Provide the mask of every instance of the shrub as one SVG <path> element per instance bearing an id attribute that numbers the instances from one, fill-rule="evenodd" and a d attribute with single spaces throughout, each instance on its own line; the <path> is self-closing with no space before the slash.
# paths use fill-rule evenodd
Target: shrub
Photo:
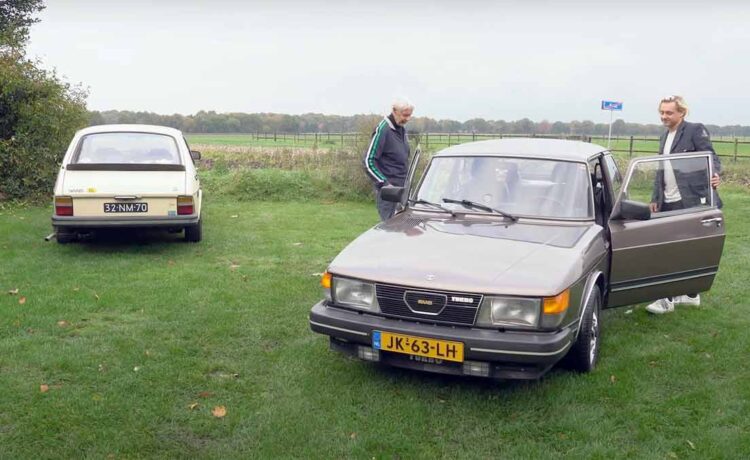
<path id="1" fill-rule="evenodd" d="M 84 103 L 86 92 L 61 81 L 54 72 L 46 72 L 35 63 L 27 60 L 17 53 L 0 53 L 0 199 L 31 197 L 44 194 L 50 195 L 58 168 L 69 142 L 76 130 L 87 125 L 88 117 Z"/>

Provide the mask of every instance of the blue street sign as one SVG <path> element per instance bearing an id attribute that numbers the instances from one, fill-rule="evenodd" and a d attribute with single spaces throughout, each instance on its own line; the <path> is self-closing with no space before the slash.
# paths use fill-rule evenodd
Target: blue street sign
<path id="1" fill-rule="evenodd" d="M 602 100 L 601 105 L 601 109 L 603 110 L 618 111 L 622 111 L 623 109 L 623 104 L 622 102 L 614 101 L 608 101 Z"/>

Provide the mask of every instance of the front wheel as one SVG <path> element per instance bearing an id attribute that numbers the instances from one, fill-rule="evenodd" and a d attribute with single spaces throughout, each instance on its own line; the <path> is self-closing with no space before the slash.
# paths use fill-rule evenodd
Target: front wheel
<path id="1" fill-rule="evenodd" d="M 185 240 L 189 242 L 197 242 L 201 241 L 202 237 L 202 218 L 196 225 L 185 227 Z"/>
<path id="2" fill-rule="evenodd" d="M 600 318 L 601 296 L 598 286 L 593 289 L 590 297 L 586 305 L 578 336 L 568 355 L 571 366 L 576 370 L 584 373 L 591 372 L 595 367 L 598 360 L 600 349 Z"/>

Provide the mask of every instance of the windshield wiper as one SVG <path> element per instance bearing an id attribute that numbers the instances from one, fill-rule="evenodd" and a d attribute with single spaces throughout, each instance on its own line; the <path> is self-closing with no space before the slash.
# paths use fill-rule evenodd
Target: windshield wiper
<path id="1" fill-rule="evenodd" d="M 446 203 L 451 203 L 460 204 L 468 208 L 472 208 L 482 210 L 486 212 L 491 212 L 499 214 L 509 219 L 514 222 L 518 220 L 518 218 L 512 215 L 501 210 L 497 209 L 478 203 L 468 200 L 458 200 L 450 198 L 442 198 L 442 201 Z"/>
<path id="2" fill-rule="evenodd" d="M 455 217 L 455 212 L 437 203 L 434 203 L 426 200 L 420 199 L 415 200 L 413 199 L 409 199 L 408 202 L 412 204 L 418 204 L 427 205 L 440 210 L 451 214 L 451 216 Z"/>

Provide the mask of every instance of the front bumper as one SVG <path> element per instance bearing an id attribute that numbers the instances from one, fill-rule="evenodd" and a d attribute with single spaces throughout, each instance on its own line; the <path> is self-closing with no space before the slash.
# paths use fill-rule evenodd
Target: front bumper
<path id="1" fill-rule="evenodd" d="M 538 379 L 565 355 L 575 339 L 575 330 L 568 328 L 552 332 L 539 332 L 499 331 L 495 330 L 434 325 L 381 317 L 327 306 L 324 300 L 313 306 L 309 317 L 310 327 L 315 332 L 331 337 L 331 348 L 372 361 L 376 361 L 395 366 L 454 375 L 476 375 L 493 378 L 522 379 Z M 459 363 L 427 359 L 403 354 L 372 350 L 372 333 L 374 329 L 421 337 L 464 342 L 464 363 Z"/>
<path id="2" fill-rule="evenodd" d="M 128 216 L 79 217 L 75 216 L 52 216 L 52 225 L 56 227 L 81 228 L 109 228 L 142 227 L 183 227 L 197 224 L 200 219 L 200 215 L 194 214 L 193 215 L 177 216 L 152 217 Z"/>

